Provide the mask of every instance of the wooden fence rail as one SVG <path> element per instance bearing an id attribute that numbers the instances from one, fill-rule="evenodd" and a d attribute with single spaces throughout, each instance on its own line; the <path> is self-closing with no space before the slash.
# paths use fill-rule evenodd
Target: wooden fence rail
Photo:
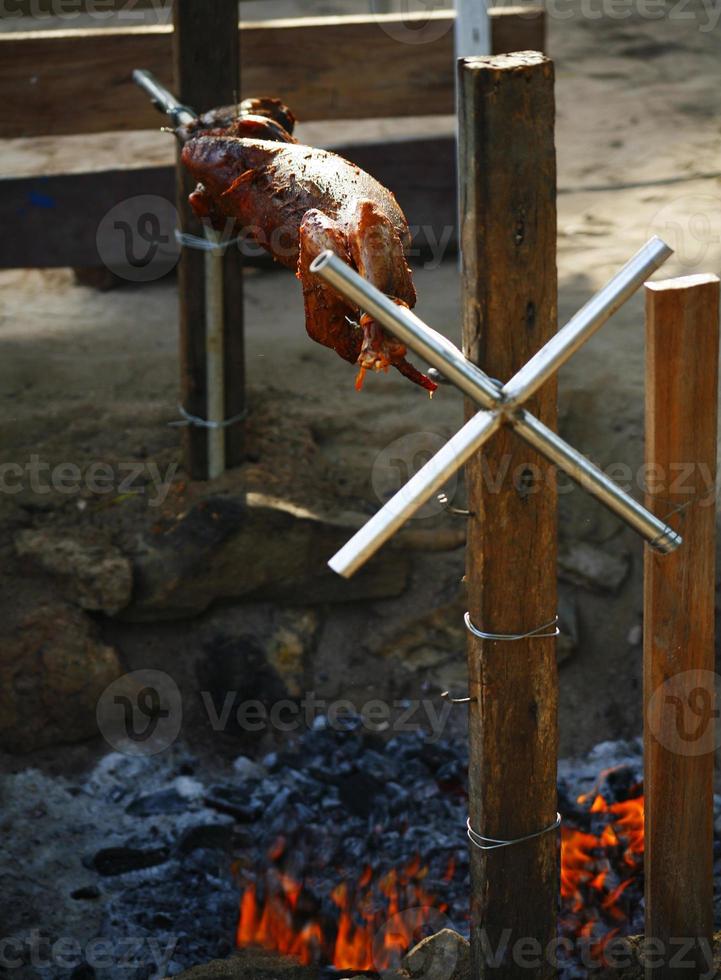
<path id="1" fill-rule="evenodd" d="M 303 120 L 446 114 L 454 111 L 453 16 L 441 11 L 429 14 L 308 18 L 240 24 L 242 79 L 239 84 L 241 95 L 292 93 L 293 110 Z M 5 94 L 0 105 L 0 138 L 72 134 L 158 128 L 159 117 L 130 80 L 132 67 L 147 67 L 167 86 L 172 86 L 172 26 L 165 25 L 137 28 L 11 32 L 0 36 L 0 86 Z M 493 53 L 527 49 L 544 50 L 544 15 L 541 8 L 522 6 L 490 10 Z M 413 23 L 420 25 L 416 41 L 422 40 L 424 22 L 426 43 L 403 43 L 414 35 Z"/>

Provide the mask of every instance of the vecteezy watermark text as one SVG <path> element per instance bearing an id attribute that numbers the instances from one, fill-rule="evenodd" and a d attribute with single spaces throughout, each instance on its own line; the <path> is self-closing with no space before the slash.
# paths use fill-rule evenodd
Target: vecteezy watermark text
<path id="1" fill-rule="evenodd" d="M 512 964 L 520 970 L 538 970 L 545 964 L 557 969 L 572 960 L 591 971 L 604 967 L 619 970 L 629 969 L 635 963 L 651 969 L 668 968 L 674 970 L 687 970 L 689 978 L 696 980 L 711 980 L 716 974 L 712 945 L 702 938 L 672 937 L 667 942 L 649 937 L 633 944 L 625 937 L 616 936 L 599 943 L 599 937 L 586 936 L 573 938 L 561 936 L 555 938 L 544 946 L 536 937 L 513 937 L 512 929 L 506 928 L 496 937 L 491 937 L 485 929 L 480 930 L 480 947 L 484 962 L 493 969 L 505 964 Z"/>
<path id="2" fill-rule="evenodd" d="M 421 730 L 427 731 L 429 742 L 436 742 L 444 731 L 451 709 L 451 703 L 438 699 L 370 699 L 358 707 L 348 699 L 331 700 L 317 697 L 315 692 L 307 692 L 300 698 L 283 698 L 270 702 L 244 697 L 236 689 L 218 693 L 203 690 L 199 692 L 201 706 L 211 730 L 218 734 L 232 729 L 254 734 L 272 730 L 285 734 L 322 727 L 338 731 L 360 728 L 370 732 L 406 733 Z M 118 751 L 130 755 L 154 755 L 166 750 L 180 735 L 183 716 L 183 698 L 177 684 L 169 674 L 159 670 L 143 669 L 123 675 L 108 686 L 98 700 L 96 715 L 99 729 L 108 744 Z"/>
<path id="3" fill-rule="evenodd" d="M 232 718 L 243 731 L 256 733 L 271 729 L 284 733 L 296 732 L 305 727 L 310 729 L 317 725 L 320 718 L 325 727 L 338 731 L 347 731 L 350 720 L 357 721 L 360 727 L 372 732 L 387 731 L 404 734 L 426 726 L 430 732 L 430 742 L 440 738 L 451 710 L 450 703 L 431 700 L 402 699 L 390 701 L 371 699 L 357 709 L 351 701 L 344 699 L 330 701 L 317 698 L 314 692 L 308 692 L 301 700 L 281 699 L 268 705 L 258 699 L 242 700 L 237 691 L 227 691 L 221 704 L 216 702 L 210 692 L 202 691 L 201 699 L 212 728 L 215 732 L 225 730 Z"/>
<path id="4" fill-rule="evenodd" d="M 71 496 L 85 492 L 98 495 L 142 494 L 147 498 L 149 506 L 158 507 L 164 503 L 178 467 L 176 462 L 169 464 L 164 474 L 153 460 L 137 461 L 124 461 L 113 464 L 101 461 L 94 461 L 84 466 L 71 462 L 51 463 L 32 453 L 26 462 L 0 462 L 0 493 L 13 495 L 29 490 L 41 496 L 53 493 Z"/>
<path id="5" fill-rule="evenodd" d="M 156 967 L 158 976 L 164 976 L 178 941 L 174 936 L 161 941 L 152 937 L 125 937 L 117 939 L 94 938 L 82 943 L 74 937 L 62 936 L 51 941 L 38 929 L 33 929 L 28 935 L 0 938 L 0 968 L 9 971 L 24 969 L 29 965 L 37 969 L 72 970 L 85 965 L 95 970 L 122 970 L 135 971 L 150 964 Z"/>

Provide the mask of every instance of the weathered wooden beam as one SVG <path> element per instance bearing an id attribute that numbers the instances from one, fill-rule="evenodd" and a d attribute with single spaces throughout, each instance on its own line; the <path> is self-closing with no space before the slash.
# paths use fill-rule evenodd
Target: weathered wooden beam
<path id="1" fill-rule="evenodd" d="M 683 546 L 668 557 L 645 548 L 644 631 L 645 886 L 646 937 L 657 944 L 645 974 L 652 980 L 708 975 L 713 924 L 713 780 L 717 727 L 714 703 L 716 682 L 714 644 L 716 479 L 719 331 L 719 279 L 713 275 L 698 275 L 646 284 L 646 460 L 649 479 L 645 505 L 661 517 L 676 513 L 672 520 L 683 537 Z"/>
<path id="2" fill-rule="evenodd" d="M 94 170 L 80 173 L 0 179 L 0 226 L 13 229 L 12 236 L 0 236 L 0 268 L 37 267 L 99 267 L 110 250 L 103 243 L 102 219 L 112 208 L 118 207 L 118 220 L 131 217 L 131 206 L 122 204 L 141 194 L 154 195 L 175 202 L 175 170 L 168 165 Z M 428 254 L 436 261 L 455 250 L 457 242 L 457 219 L 455 161 L 455 141 L 448 137 L 421 139 L 406 139 L 333 145 L 329 147 L 374 175 L 395 192 L 411 224 L 418 254 Z M 160 230 L 164 237 L 173 235 L 174 227 L 163 224 Z M 249 247 L 245 253 L 252 257 L 259 252 Z"/>
<path id="3" fill-rule="evenodd" d="M 240 74 L 236 0 L 214 0 L 210 5 L 200 4 L 195 0 L 175 0 L 173 41 L 174 69 L 174 90 L 181 102 L 202 112 L 216 105 L 232 103 L 237 97 L 238 79 Z M 204 419 L 209 419 L 206 371 L 206 254 L 198 249 L 186 247 L 182 250 L 179 265 L 181 393 L 182 404 L 189 414 Z M 244 373 L 242 259 L 239 249 L 228 248 L 223 257 L 223 327 L 225 418 L 234 418 L 244 409 Z M 214 436 L 209 430 L 191 425 L 184 430 L 185 465 L 192 478 L 208 479 L 208 440 Z M 178 160 L 176 204 L 182 231 L 202 239 L 204 231 L 188 202 L 188 196 L 196 184 Z M 242 459 L 242 425 L 237 424 L 226 431 L 227 463 L 231 467 Z"/>
<path id="4" fill-rule="evenodd" d="M 554 64 L 538 53 L 524 52 L 505 56 L 462 60 L 459 72 L 463 334 L 465 355 L 493 377 L 505 382 L 551 338 L 557 327 L 556 219 L 556 170 L 554 136 Z M 469 703 L 469 825 L 481 836 L 509 841 L 553 826 L 556 816 L 557 715 L 557 675 L 554 638 L 547 636 L 506 642 L 481 639 L 471 634 L 468 639 Z M 552 621 L 557 611 L 556 578 L 557 526 L 555 484 L 551 467 L 504 427 L 466 467 L 469 507 L 466 574 L 470 619 L 478 629 L 496 634 L 524 634 Z M 549 832 L 530 840 L 486 852 L 471 845 L 471 935 L 472 975 L 477 978 L 545 978 L 556 974 L 546 954 L 555 933 L 558 834 Z M 551 428 L 556 424 L 556 380 L 550 381 L 524 406 Z"/>
<path id="5" fill-rule="evenodd" d="M 454 112 L 453 45 L 453 17 L 445 11 L 423 14 L 309 18 L 243 24 L 239 27 L 244 76 L 232 86 L 243 95 L 277 95 L 290 103 L 300 120 L 444 114 Z M 172 26 L 144 27 L 1 33 L 0 38 L 0 83 L 5 97 L 0 102 L 0 138 L 158 128 L 161 119 L 130 80 L 134 67 L 149 68 L 165 85 L 172 85 Z M 493 52 L 528 49 L 544 50 L 545 16 L 542 8 L 509 7 L 490 10 Z M 428 23 L 426 44 L 406 43 L 402 40 L 414 35 L 415 22 Z"/>

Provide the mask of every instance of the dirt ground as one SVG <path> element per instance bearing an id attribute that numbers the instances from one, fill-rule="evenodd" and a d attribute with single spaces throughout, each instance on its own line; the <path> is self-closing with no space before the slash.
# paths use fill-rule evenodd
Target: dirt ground
<path id="1" fill-rule="evenodd" d="M 554 4 L 549 17 L 549 47 L 557 65 L 560 316 L 564 321 L 655 232 L 677 249 L 664 273 L 721 272 L 721 130 L 718 111 L 720 10 L 703 4 L 576 1 Z M 102 294 L 75 284 L 71 270 L 1 272 L 0 393 L 3 409 L 3 460 L 25 463 L 34 454 L 48 462 L 155 461 L 163 474 L 178 461 L 178 430 L 167 424 L 177 417 L 177 299 L 174 278 Z M 286 271 L 249 270 L 245 289 L 249 396 L 254 419 L 272 418 L 274 431 L 259 435 L 259 457 L 242 471 L 253 489 L 290 494 L 295 503 L 333 515 L 372 512 L 378 504 L 373 467 L 399 438 L 401 453 L 412 453 L 417 433 L 446 438 L 461 424 L 461 398 L 443 389 L 432 402 L 397 376 L 370 377 L 361 395 L 353 391 L 353 369 L 304 335 L 300 286 Z M 576 490 L 561 499 L 563 544 L 581 541 L 628 562 L 629 574 L 617 594 L 566 584 L 564 595 L 575 611 L 579 642 L 560 672 L 562 752 L 581 752 L 602 739 L 629 736 L 640 732 L 641 544 L 601 508 Z M 643 300 L 637 296 L 573 360 L 561 375 L 561 432 L 601 465 L 626 464 L 634 475 L 643 461 Z M 13 564 L 11 538 L 16 529 L 51 520 L 53 508 L 64 522 L 87 519 L 81 498 L 41 495 L 25 485 L 20 493 L 0 495 L 0 520 L 4 526 L 5 602 L 14 602 L 24 586 Z M 104 622 L 100 626 L 128 664 L 172 662 L 195 641 L 186 626 Z M 439 268 L 417 268 L 418 314 L 455 341 L 459 340 L 457 260 L 448 257 Z M 458 551 L 421 561 L 411 593 L 384 607 L 389 617 L 402 603 L 404 616 L 427 612 L 430 575 L 451 581 L 463 564 Z M 332 671 L 333 649 L 345 641 L 341 624 L 358 624 L 368 613 L 335 607 L 321 644 L 329 692 L 342 690 L 342 678 Z M 24 166 L 37 172 L 65 151 L 46 139 L 33 146 L 12 140 L 4 155 L 12 171 Z M 156 134 L 137 134 L 125 139 L 123 152 L 156 160 L 163 158 Z M 112 502 L 117 533 L 131 533 L 134 509 L 118 495 Z M 294 464 L 299 432 L 311 434 L 315 463 L 310 467 Z M 113 153 L 113 140 L 103 136 L 93 143 L 98 156 Z M 462 684 L 463 652 L 460 643 L 453 680 Z M 300 131 L 309 142 L 322 140 L 321 126 Z M 217 490 L 234 489 L 238 475 L 224 477 Z M 219 613 L 235 623 L 242 611 Z"/>

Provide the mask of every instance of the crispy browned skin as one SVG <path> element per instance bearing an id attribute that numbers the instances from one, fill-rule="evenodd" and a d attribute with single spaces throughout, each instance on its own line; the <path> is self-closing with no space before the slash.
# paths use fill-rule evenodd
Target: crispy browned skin
<path id="1" fill-rule="evenodd" d="M 225 228 L 228 222 L 245 231 L 280 262 L 296 271 L 303 287 L 307 332 L 312 338 L 360 367 L 357 388 L 366 369 L 385 370 L 392 365 L 408 378 L 431 392 L 437 387 L 405 360 L 405 347 L 386 335 L 368 315 L 359 318 L 360 312 L 308 271 L 311 263 L 323 249 L 331 249 L 400 305 L 415 306 L 416 294 L 404 252 L 411 242 L 407 221 L 393 194 L 367 173 L 333 153 L 289 141 L 254 138 L 236 135 L 241 118 L 219 132 L 215 129 L 187 141 L 181 159 L 200 184 L 190 199 L 195 212 L 218 228 Z M 268 118 L 268 123 L 280 125 L 277 119 Z"/>

